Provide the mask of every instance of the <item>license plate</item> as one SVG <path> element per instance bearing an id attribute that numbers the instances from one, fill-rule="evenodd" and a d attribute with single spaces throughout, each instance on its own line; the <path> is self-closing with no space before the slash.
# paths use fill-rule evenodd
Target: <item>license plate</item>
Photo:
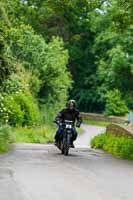
<path id="1" fill-rule="evenodd" d="M 72 127 L 72 125 L 66 124 L 66 128 L 71 129 Z"/>

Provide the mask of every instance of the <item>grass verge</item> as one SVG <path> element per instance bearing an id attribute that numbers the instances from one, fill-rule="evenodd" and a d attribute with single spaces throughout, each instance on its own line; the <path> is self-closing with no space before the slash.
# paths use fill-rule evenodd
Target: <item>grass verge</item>
<path id="1" fill-rule="evenodd" d="M 54 136 L 57 128 L 46 125 L 44 126 L 33 128 L 34 127 L 29 128 L 31 127 L 23 127 L 15 128 L 14 130 L 16 138 L 16 142 L 19 143 L 46 143 L 53 142 L 54 140 Z M 82 130 L 81 128 L 77 128 L 78 135 L 79 134 L 81 134 Z"/>
<path id="2" fill-rule="evenodd" d="M 16 142 L 19 143 L 24 143 L 22 142 L 29 143 L 46 143 L 53 142 L 54 140 L 55 128 L 48 125 L 43 125 L 45 126 L 35 127 L 22 127 L 16 128 L 14 129 L 16 137 Z"/>
<path id="3" fill-rule="evenodd" d="M 82 127 L 78 128 L 76 128 L 78 135 L 82 134 L 83 130 L 82 131 Z"/>
<path id="4" fill-rule="evenodd" d="M 103 133 L 94 137 L 91 141 L 91 147 L 94 148 L 102 149 L 117 157 L 125 159 L 133 160 L 133 139 L 129 136 L 119 136 Z"/>
<path id="5" fill-rule="evenodd" d="M 109 122 L 103 121 L 99 121 L 88 119 L 84 119 L 83 122 L 85 124 L 94 125 L 99 126 L 103 126 L 104 127 L 110 124 Z"/>
<path id="6" fill-rule="evenodd" d="M 6 152 L 9 150 L 10 146 L 10 144 L 14 142 L 19 143 L 46 143 L 53 142 L 54 140 L 54 136 L 57 128 L 56 126 L 48 125 L 42 125 L 44 126 L 36 127 L 18 127 L 14 128 L 9 126 L 1 126 L 0 129 L 0 152 Z M 80 134 L 82 130 L 83 129 L 79 128 L 77 130 L 78 134 Z"/>

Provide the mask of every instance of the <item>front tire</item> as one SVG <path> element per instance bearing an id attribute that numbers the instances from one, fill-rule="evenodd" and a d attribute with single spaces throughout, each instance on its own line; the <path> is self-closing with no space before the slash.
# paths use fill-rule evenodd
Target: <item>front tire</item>
<path id="1" fill-rule="evenodd" d="M 64 143 L 63 147 L 64 145 L 63 152 L 64 150 L 64 155 L 66 155 L 67 156 L 69 152 L 70 144 L 71 139 L 70 134 L 67 134 L 66 141 L 65 139 Z"/>
<path id="2" fill-rule="evenodd" d="M 69 152 L 69 148 L 65 148 L 64 151 L 64 155 L 67 156 Z"/>

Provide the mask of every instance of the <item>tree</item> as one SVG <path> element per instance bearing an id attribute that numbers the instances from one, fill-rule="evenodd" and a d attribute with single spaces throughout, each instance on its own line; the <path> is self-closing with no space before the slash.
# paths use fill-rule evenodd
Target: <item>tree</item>
<path id="1" fill-rule="evenodd" d="M 93 25 L 93 29 L 97 32 L 95 42 L 93 48 L 95 54 L 96 62 L 98 67 L 97 71 L 97 75 L 99 82 L 101 88 L 106 88 L 106 91 L 116 88 L 121 92 L 122 97 L 126 102 L 130 109 L 133 109 L 133 104 L 131 103 L 133 94 L 132 86 L 133 82 L 133 68 L 132 64 L 133 60 L 133 55 L 132 48 L 133 50 L 132 32 L 133 28 L 131 23 L 131 19 L 132 13 L 131 14 L 132 6 L 132 2 L 128 1 L 116 1 L 111 0 L 109 5 L 106 4 L 103 8 L 102 12 L 98 13 L 95 19 L 95 28 Z M 102 27 L 102 29 L 99 28 Z"/>
<path id="2" fill-rule="evenodd" d="M 7 14 L 5 9 L 2 3 L 0 3 L 0 88 L 3 83 L 8 77 L 12 72 L 14 69 L 12 58 L 12 56 L 6 40 L 7 31 L 10 26 L 10 22 L 9 22 Z"/>
<path id="3" fill-rule="evenodd" d="M 37 76 L 40 81 L 40 88 L 38 93 L 38 97 L 43 103 L 50 102 L 54 104 L 55 102 L 62 105 L 66 99 L 67 97 L 67 91 L 68 89 L 71 85 L 71 81 L 70 74 L 67 69 L 66 65 L 68 61 L 68 54 L 67 50 L 64 49 L 62 40 L 54 37 L 48 44 L 45 41 L 42 36 L 36 34 L 30 26 L 25 26 L 23 25 L 18 28 L 14 28 L 10 29 L 9 38 L 10 43 L 10 47 L 13 53 L 14 57 L 15 57 L 23 63 L 23 65 L 26 69 L 31 71 L 33 74 Z"/>

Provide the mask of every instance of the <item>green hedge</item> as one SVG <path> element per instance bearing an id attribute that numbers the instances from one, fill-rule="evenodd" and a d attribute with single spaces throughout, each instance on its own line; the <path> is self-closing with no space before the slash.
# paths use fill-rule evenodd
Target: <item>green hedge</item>
<path id="1" fill-rule="evenodd" d="M 102 149 L 108 152 L 117 157 L 123 158 L 125 159 L 129 159 L 133 160 L 133 139 L 129 136 L 119 136 L 103 133 L 94 137 L 91 141 L 91 147 L 93 148 L 97 148 Z"/>

